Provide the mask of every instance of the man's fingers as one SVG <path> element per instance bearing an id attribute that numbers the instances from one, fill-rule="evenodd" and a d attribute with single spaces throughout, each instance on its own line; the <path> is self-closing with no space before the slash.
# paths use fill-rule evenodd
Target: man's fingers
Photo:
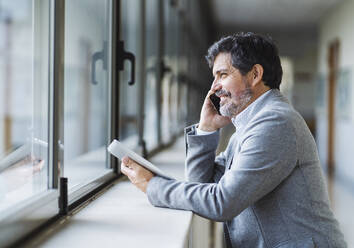
<path id="1" fill-rule="evenodd" d="M 134 168 L 134 161 L 128 157 L 126 156 L 125 155 L 122 159 L 123 164 L 129 168 Z"/>
<path id="2" fill-rule="evenodd" d="M 128 173 L 128 169 L 130 168 L 127 168 L 122 162 L 121 167 L 121 172 L 125 175 L 129 174 Z"/>
<path id="3" fill-rule="evenodd" d="M 215 91 L 213 90 L 209 90 L 207 96 L 209 99 L 210 95 L 211 95 L 215 93 Z"/>
<path id="4" fill-rule="evenodd" d="M 129 166 L 130 161 L 129 157 L 125 156 L 122 158 L 122 162 L 127 166 Z"/>
<path id="5" fill-rule="evenodd" d="M 122 164 L 121 168 L 125 167 L 124 170 L 126 173 L 130 173 L 128 174 L 123 173 L 128 176 L 134 176 L 137 170 L 139 169 L 140 165 L 138 164 L 133 160 L 126 156 L 122 158 Z"/>
<path id="6" fill-rule="evenodd" d="M 130 168 L 135 169 L 137 169 L 140 165 L 135 162 L 135 161 L 130 158 L 126 156 L 124 158 L 123 156 L 122 162 L 127 166 Z"/>
<path id="7" fill-rule="evenodd" d="M 208 106 L 212 106 L 212 102 L 210 98 L 211 95 L 214 94 L 214 91 L 210 90 L 209 91 L 207 95 L 205 100 L 207 105 Z"/>
<path id="8" fill-rule="evenodd" d="M 219 90 L 223 87 L 220 85 L 213 85 L 209 91 L 208 90 L 207 98 L 211 97 L 209 96 L 211 95 L 215 93 L 217 93 L 215 92 Z"/>
<path id="9" fill-rule="evenodd" d="M 129 177 L 133 176 L 133 170 L 129 168 L 129 167 L 122 163 L 121 166 L 121 172 L 125 175 Z"/>
<path id="10" fill-rule="evenodd" d="M 147 184 L 148 182 L 154 175 L 153 173 L 141 166 L 133 160 L 127 157 L 123 157 L 122 159 L 121 168 L 121 172 L 128 177 L 129 180 L 136 186 L 141 190 L 146 193 Z"/>

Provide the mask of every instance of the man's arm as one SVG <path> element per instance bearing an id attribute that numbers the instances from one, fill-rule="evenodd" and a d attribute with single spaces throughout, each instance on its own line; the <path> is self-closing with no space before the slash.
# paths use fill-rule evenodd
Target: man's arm
<path id="1" fill-rule="evenodd" d="M 198 127 L 199 131 L 210 133 L 206 135 L 196 135 L 196 125 L 185 128 L 186 154 L 187 155 L 186 162 L 186 178 L 192 182 L 218 182 L 225 170 L 225 156 L 222 154 L 215 160 L 215 152 L 218 144 L 219 136 L 218 130 L 231 122 L 231 118 L 219 115 L 210 98 L 211 95 L 221 88 L 221 86 L 213 84 L 204 100 L 203 106 L 200 115 L 200 121 Z"/>
<path id="2" fill-rule="evenodd" d="M 208 134 L 197 135 L 196 125 L 185 128 L 186 155 L 185 170 L 186 168 L 186 177 L 189 182 L 218 182 L 224 173 L 226 160 L 224 153 L 222 153 L 215 158 L 215 152 L 218 144 L 219 138 L 219 131 L 212 132 Z"/>
<path id="3" fill-rule="evenodd" d="M 238 156 L 234 158 L 233 164 L 231 170 L 227 171 L 218 183 L 203 183 L 181 182 L 164 179 L 160 177 L 153 177 L 148 184 L 147 189 L 148 200 L 155 206 L 179 209 L 190 210 L 202 216 L 218 221 L 222 221 L 229 220 L 236 216 L 246 208 L 270 192 L 276 187 L 289 175 L 296 165 L 297 150 L 296 149 L 296 137 L 294 129 L 286 120 L 272 116 L 265 116 L 264 118 L 260 118 L 254 123 L 244 139 Z"/>

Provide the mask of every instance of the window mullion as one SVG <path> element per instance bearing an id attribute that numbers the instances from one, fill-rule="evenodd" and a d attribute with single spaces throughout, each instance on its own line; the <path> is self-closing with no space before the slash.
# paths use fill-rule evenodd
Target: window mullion
<path id="1" fill-rule="evenodd" d="M 50 34 L 51 47 L 50 72 L 50 116 L 49 134 L 50 140 L 49 152 L 50 156 L 49 183 L 49 188 L 58 188 L 59 178 L 63 175 L 64 145 L 64 57 L 65 49 L 64 51 L 65 33 L 65 0 L 53 0 L 51 3 L 52 19 Z"/>

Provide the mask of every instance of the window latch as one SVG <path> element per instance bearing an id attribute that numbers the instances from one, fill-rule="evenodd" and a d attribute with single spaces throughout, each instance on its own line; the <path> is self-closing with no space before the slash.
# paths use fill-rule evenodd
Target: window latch
<path id="1" fill-rule="evenodd" d="M 96 52 L 92 55 L 91 72 L 91 76 L 92 84 L 97 85 L 98 83 L 97 79 L 96 78 L 96 63 L 100 60 L 102 60 L 103 64 L 103 69 L 106 70 L 107 70 L 107 41 L 104 41 L 103 44 L 103 50 L 101 51 Z"/>
<path id="2" fill-rule="evenodd" d="M 135 82 L 135 56 L 133 53 L 125 51 L 124 48 L 124 42 L 122 41 L 118 41 L 118 45 L 116 51 L 117 51 L 116 55 L 117 61 L 117 66 L 120 71 L 124 70 L 124 62 L 125 60 L 129 60 L 131 64 L 131 75 L 130 80 L 128 84 L 132 86 Z"/>

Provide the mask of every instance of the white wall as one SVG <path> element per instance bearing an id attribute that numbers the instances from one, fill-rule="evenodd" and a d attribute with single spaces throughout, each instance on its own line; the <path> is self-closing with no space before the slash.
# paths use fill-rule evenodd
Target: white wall
<path id="1" fill-rule="evenodd" d="M 352 155 L 353 151 L 351 142 L 354 138 L 354 125 L 353 121 L 354 107 L 352 99 L 354 87 L 352 86 L 353 82 L 354 56 L 354 32 L 353 25 L 354 1 L 345 1 L 331 10 L 322 18 L 319 32 L 318 71 L 323 78 L 321 86 L 325 88 L 321 95 L 325 100 L 322 106 L 317 104 L 316 109 L 317 131 L 317 140 L 321 162 L 326 166 L 327 158 L 327 98 L 327 81 L 328 71 L 327 67 L 328 51 L 329 44 L 336 39 L 339 39 L 340 44 L 339 59 L 339 68 L 350 70 L 351 76 L 348 81 L 348 88 L 343 93 L 348 93 L 348 97 L 345 103 L 349 107 L 347 112 L 342 108 L 337 108 L 335 118 L 335 159 L 336 169 L 338 174 L 354 183 L 354 169 Z M 339 102 L 338 97 L 338 84 L 336 90 L 336 105 Z"/>
<path id="2" fill-rule="evenodd" d="M 294 78 L 293 61 L 289 58 L 286 57 L 282 57 L 280 58 L 282 67 L 283 73 L 282 81 L 280 85 L 280 91 L 288 98 L 291 103 L 292 99 L 292 95 L 294 83 Z"/>

